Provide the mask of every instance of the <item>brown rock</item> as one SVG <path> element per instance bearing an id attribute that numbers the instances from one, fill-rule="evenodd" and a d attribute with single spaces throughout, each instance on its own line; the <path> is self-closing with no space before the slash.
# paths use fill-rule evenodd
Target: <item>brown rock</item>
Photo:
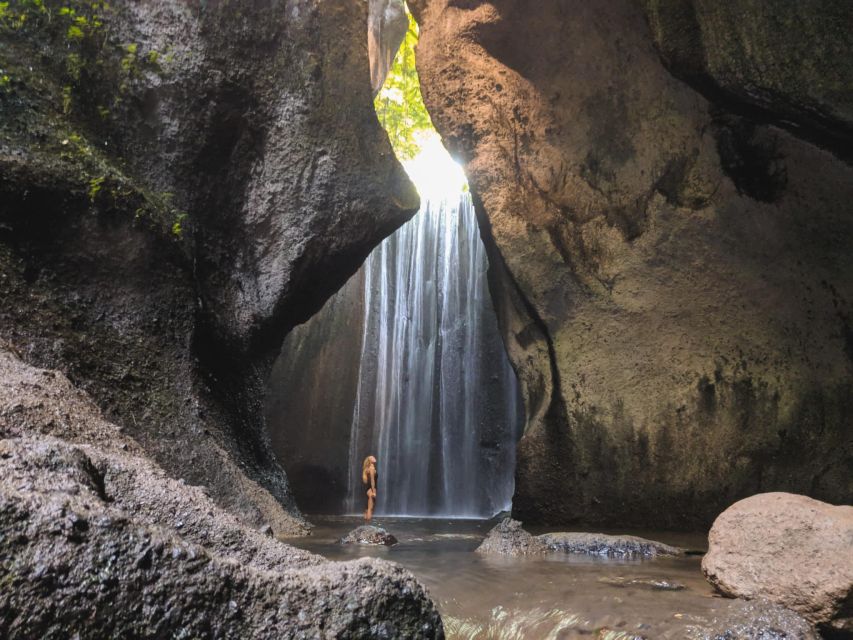
<path id="1" fill-rule="evenodd" d="M 831 505 L 803 496 L 784 493 L 768 493 L 750 497 L 734 504 L 717 518 L 709 534 L 709 552 L 703 559 L 702 568 L 707 579 L 723 594 L 734 597 L 752 598 L 763 597 L 797 612 L 813 624 L 853 632 L 853 613 L 850 609 L 853 598 L 853 507 Z"/>
<path id="2" fill-rule="evenodd" d="M 853 500 L 849 431 L 853 413 L 853 306 L 853 168 L 841 157 L 810 142 L 820 137 L 802 114 L 831 105 L 832 117 L 820 119 L 843 142 L 850 126 L 850 94 L 828 88 L 849 83 L 850 35 L 833 16 L 849 15 L 850 2 L 777 4 L 614 0 L 499 0 L 483 3 L 450 0 L 410 1 L 421 28 L 417 63 L 428 109 L 446 144 L 464 163 L 480 213 L 490 254 L 492 291 L 511 358 L 518 373 L 527 410 L 526 430 L 519 444 L 513 513 L 527 522 L 554 524 L 580 521 L 651 527 L 706 527 L 733 500 L 762 491 L 787 490 L 839 503 Z M 690 74 L 684 59 L 725 89 L 727 100 L 699 93 L 680 77 Z M 775 85 L 757 100 L 745 101 L 758 77 Z M 692 10 L 700 28 L 686 31 L 673 17 Z M 788 131 L 766 124 L 797 117 Z M 670 67 L 664 66 L 655 42 L 665 45 Z M 824 58 L 839 66 L 824 70 Z"/>

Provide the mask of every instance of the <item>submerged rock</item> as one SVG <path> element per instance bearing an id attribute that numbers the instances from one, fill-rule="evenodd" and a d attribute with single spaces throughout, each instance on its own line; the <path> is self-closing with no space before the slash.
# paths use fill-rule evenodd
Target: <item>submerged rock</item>
<path id="1" fill-rule="evenodd" d="M 739 600 L 727 609 L 726 613 L 711 622 L 707 626 L 695 628 L 691 639 L 700 640 L 819 640 L 820 637 L 806 620 L 794 612 L 767 600 L 760 599 L 755 601 Z"/>
<path id="2" fill-rule="evenodd" d="M 724 595 L 747 598 L 763 597 L 794 610 L 811 622 L 835 630 L 853 632 L 853 614 L 850 610 L 850 603 L 853 598 L 853 507 L 832 505 L 803 496 L 785 493 L 758 494 L 735 503 L 718 517 L 709 534 L 709 551 L 702 561 L 703 572 L 711 584 Z"/>
<path id="3" fill-rule="evenodd" d="M 358 527 L 339 540 L 339 544 L 363 544 L 361 545 L 391 546 L 396 545 L 398 541 L 395 536 L 387 532 L 384 528 L 372 525 L 363 525 Z"/>
<path id="4" fill-rule="evenodd" d="M 601 577 L 598 582 L 616 587 L 636 587 L 662 591 L 680 591 L 686 589 L 684 585 L 678 582 L 662 578 L 658 579 L 652 578 L 638 578 L 616 577 Z"/>
<path id="5" fill-rule="evenodd" d="M 660 555 L 675 556 L 684 554 L 683 550 L 662 543 L 633 536 L 616 536 L 604 534 L 564 532 L 550 533 L 534 536 L 523 529 L 521 522 L 506 517 L 489 532 L 487 536 L 477 549 L 479 553 L 510 555 L 525 555 L 555 552 L 625 558 L 630 557 L 655 557 Z"/>

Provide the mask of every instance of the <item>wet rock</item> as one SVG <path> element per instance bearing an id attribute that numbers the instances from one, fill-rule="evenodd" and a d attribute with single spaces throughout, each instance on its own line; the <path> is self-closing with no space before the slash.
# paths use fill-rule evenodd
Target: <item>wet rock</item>
<path id="1" fill-rule="evenodd" d="M 683 550 L 658 542 L 634 536 L 619 536 L 591 533 L 550 533 L 537 536 L 550 550 L 568 553 L 594 555 L 613 557 L 641 557 L 650 558 L 658 556 L 674 556 L 683 555 Z"/>
<path id="2" fill-rule="evenodd" d="M 617 587 L 635 587 L 661 591 L 680 591 L 686 589 L 684 585 L 678 582 L 662 578 L 658 579 L 652 578 L 638 578 L 616 577 L 601 577 L 598 582 Z"/>
<path id="3" fill-rule="evenodd" d="M 481 553 L 508 555 L 525 555 L 555 552 L 625 558 L 639 557 L 652 558 L 661 555 L 671 556 L 684 555 L 681 549 L 657 542 L 633 536 L 615 536 L 603 534 L 562 532 L 543 534 L 535 537 L 523 529 L 521 521 L 505 518 L 489 532 L 477 550 Z"/>
<path id="4" fill-rule="evenodd" d="M 706 577 L 717 590 L 728 596 L 748 598 L 765 598 L 795 611 L 814 624 L 830 629 L 853 633 L 853 612 L 850 607 L 853 596 L 853 506 L 835 506 L 803 496 L 785 493 L 769 493 L 756 495 L 736 503 L 723 512 L 716 520 L 709 534 L 709 550 L 702 562 L 702 569 Z"/>
<path id="5" fill-rule="evenodd" d="M 263 638 L 300 637 L 376 637 L 376 629 L 384 629 L 386 637 L 444 637 L 440 619 L 423 588 L 411 574 L 395 565 L 372 559 L 333 564 L 316 555 L 297 549 L 245 524 L 216 504 L 202 488 L 171 478 L 140 447 L 103 418 L 93 403 L 61 374 L 32 368 L 0 348 L 0 586 L 0 637 L 11 639 L 83 637 L 97 629 L 99 637 L 240 637 Z"/>
<path id="6" fill-rule="evenodd" d="M 515 556 L 545 553 L 548 549 L 544 542 L 538 539 L 523 529 L 521 522 L 510 518 L 505 518 L 494 527 L 478 547 L 475 552 L 486 554 L 494 554 Z"/>
<path id="7" fill-rule="evenodd" d="M 380 546 L 393 546 L 398 542 L 395 536 L 387 532 L 384 528 L 373 525 L 363 525 L 358 527 L 339 540 L 339 544 L 356 544 Z"/>
<path id="8" fill-rule="evenodd" d="M 694 629 L 690 637 L 696 640 L 821 640 L 810 623 L 794 612 L 767 600 L 758 599 L 753 601 L 739 600 L 730 606 L 723 615 L 712 621 L 706 626 Z"/>

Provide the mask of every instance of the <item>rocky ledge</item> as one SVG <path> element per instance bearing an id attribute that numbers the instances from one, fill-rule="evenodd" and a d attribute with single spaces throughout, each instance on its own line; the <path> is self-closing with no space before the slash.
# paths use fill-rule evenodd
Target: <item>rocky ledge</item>
<path id="1" fill-rule="evenodd" d="M 674 556 L 683 555 L 684 551 L 676 547 L 634 536 L 621 536 L 593 533 L 559 532 L 534 536 L 522 528 L 522 523 L 510 518 L 506 518 L 492 529 L 476 551 L 485 554 L 497 554 L 517 556 L 556 552 L 627 558 L 649 558 L 659 556 Z"/>
<path id="2" fill-rule="evenodd" d="M 0 638 L 33 638 L 86 637 L 96 628 L 100 637 L 253 637 L 443 637 L 442 621 L 426 592 L 411 574 L 396 565 L 372 558 L 337 564 L 294 548 L 245 525 L 215 504 L 205 489 L 172 479 L 115 425 L 105 421 L 91 400 L 58 372 L 32 368 L 0 346 L 0 585 Z"/>

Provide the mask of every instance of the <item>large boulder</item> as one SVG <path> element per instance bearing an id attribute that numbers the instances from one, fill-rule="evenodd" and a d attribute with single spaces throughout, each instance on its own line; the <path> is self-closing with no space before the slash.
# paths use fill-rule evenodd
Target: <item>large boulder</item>
<path id="1" fill-rule="evenodd" d="M 426 592 L 409 572 L 378 559 L 336 564 L 280 542 L 244 524 L 216 504 L 206 490 L 169 477 L 133 440 L 104 418 L 86 394 L 75 388 L 60 372 L 31 368 L 7 351 L 0 351 L 0 636 L 12 639 L 86 637 L 413 637 L 442 638 L 441 620 Z"/>
<path id="2" fill-rule="evenodd" d="M 577 522 L 640 527 L 705 528 L 732 501 L 763 491 L 789 490 L 836 503 L 853 501 L 849 430 L 853 415 L 853 328 L 853 171 L 847 155 L 853 99 L 849 90 L 851 64 L 850 1 L 771 3 L 748 0 L 731 3 L 685 0 L 496 0 L 489 2 L 414 0 L 408 3 L 422 27 L 417 60 L 426 105 L 448 148 L 465 164 L 490 256 L 490 282 L 508 350 L 520 379 L 528 416 L 519 446 L 513 514 L 529 523 L 552 525 Z"/>
<path id="3" fill-rule="evenodd" d="M 853 632 L 853 506 L 835 506 L 803 496 L 784 493 L 768 493 L 754 496 L 735 503 L 717 518 L 709 534 L 709 550 L 702 563 L 703 572 L 712 585 L 723 594 L 734 597 L 751 598 L 763 597 L 795 611 L 811 622 L 828 628 Z"/>

